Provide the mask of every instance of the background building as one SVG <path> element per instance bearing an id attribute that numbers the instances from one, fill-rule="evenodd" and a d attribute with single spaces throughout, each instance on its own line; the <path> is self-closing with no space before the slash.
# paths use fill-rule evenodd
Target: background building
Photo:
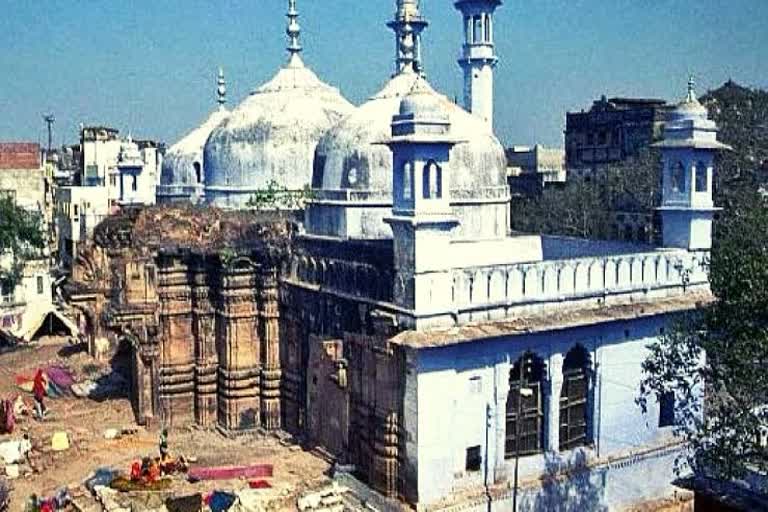
<path id="1" fill-rule="evenodd" d="M 566 182 L 565 156 L 564 150 L 559 148 L 547 148 L 538 144 L 532 148 L 527 146 L 513 146 L 506 150 L 508 179 L 512 194 L 536 195 L 541 193 L 544 187 L 550 184 L 562 184 Z"/>
<path id="2" fill-rule="evenodd" d="M 0 328 L 22 338 L 30 339 L 41 329 L 49 318 L 55 319 L 56 325 L 71 324 L 54 310 L 51 271 L 51 247 L 47 245 L 42 249 L 35 252 L 24 263 L 19 281 L 14 287 L 5 282 L 0 282 Z M 52 173 L 41 161 L 41 149 L 37 143 L 0 143 L 0 195 L 11 198 L 18 206 L 30 212 L 40 215 L 40 226 L 44 233 L 44 238 L 50 242 L 53 201 Z M 11 253 L 0 254 L 0 265 L 7 270 L 14 260 Z M 68 327 L 66 333 L 75 334 Z"/>
<path id="3" fill-rule="evenodd" d="M 618 98 L 609 98 L 604 97 L 594 102 L 589 112 L 567 113 L 565 137 L 566 164 L 568 171 L 576 176 L 587 175 L 604 166 L 624 161 L 638 154 L 641 149 L 660 139 L 665 115 L 671 109 L 664 100 L 650 99 Z"/>

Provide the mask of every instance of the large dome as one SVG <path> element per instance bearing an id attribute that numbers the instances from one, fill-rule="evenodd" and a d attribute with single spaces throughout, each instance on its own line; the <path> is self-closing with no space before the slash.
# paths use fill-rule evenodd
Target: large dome
<path id="1" fill-rule="evenodd" d="M 242 208 L 255 191 L 265 188 L 273 181 L 292 190 L 299 190 L 310 184 L 315 148 L 320 138 L 354 108 L 336 89 L 324 83 L 308 68 L 304 65 L 298 55 L 293 55 L 289 63 L 270 81 L 257 89 L 222 123 L 210 134 L 204 150 L 205 166 L 205 192 L 207 201 L 217 206 Z"/>
<path id="2" fill-rule="evenodd" d="M 357 238 L 390 238 L 391 230 L 382 220 L 392 211 L 392 153 L 384 143 L 390 138 L 392 117 L 399 112 L 401 101 L 413 88 L 419 76 L 413 73 L 401 73 L 390 80 L 383 89 L 328 132 L 318 143 L 312 183 L 317 191 L 307 213 L 307 231 L 313 234 Z M 506 184 L 506 160 L 503 147 L 485 122 L 434 91 L 425 83 L 419 87 L 425 87 L 439 99 L 438 104 L 451 123 L 451 136 L 461 141 L 454 148 L 451 155 L 451 188 L 454 210 L 462 223 L 458 230 L 458 237 L 493 238 L 506 235 L 508 230 L 508 188 Z"/>
<path id="3" fill-rule="evenodd" d="M 198 202 L 202 196 L 204 177 L 203 149 L 206 141 L 213 129 L 229 116 L 229 111 L 222 108 L 213 112 L 203 124 L 186 135 L 166 152 L 162 166 L 159 185 L 157 189 L 157 197 L 158 203 L 186 201 Z"/>

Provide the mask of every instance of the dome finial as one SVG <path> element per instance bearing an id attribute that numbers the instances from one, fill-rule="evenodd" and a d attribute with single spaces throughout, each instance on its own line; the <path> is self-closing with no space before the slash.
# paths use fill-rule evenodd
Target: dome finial
<path id="1" fill-rule="evenodd" d="M 419 0 L 397 0 L 394 19 L 386 24 L 396 33 L 396 74 L 407 72 L 423 73 L 423 66 L 421 60 L 421 33 L 428 25 L 427 21 L 423 18 L 420 11 Z"/>
<path id="2" fill-rule="evenodd" d="M 302 47 L 300 43 L 300 36 L 301 28 L 298 22 L 299 14 L 296 5 L 296 0 L 288 0 L 288 13 L 287 11 L 288 22 L 286 33 L 289 38 L 289 43 L 287 47 L 291 60 L 293 60 L 302 51 Z"/>
<path id="3" fill-rule="evenodd" d="M 690 74 L 688 82 L 687 91 L 686 102 L 692 103 L 697 101 L 695 90 L 695 79 L 693 74 Z"/>
<path id="4" fill-rule="evenodd" d="M 226 96 L 227 91 L 223 68 L 220 66 L 218 73 L 216 95 L 217 93 L 217 102 L 219 105 L 219 109 L 223 110 L 227 101 Z"/>

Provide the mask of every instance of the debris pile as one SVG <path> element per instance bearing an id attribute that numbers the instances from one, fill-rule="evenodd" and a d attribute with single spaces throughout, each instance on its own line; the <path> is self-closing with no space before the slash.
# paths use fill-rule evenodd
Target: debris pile
<path id="1" fill-rule="evenodd" d="M 338 485 L 335 481 L 331 486 L 320 491 L 309 494 L 302 497 L 298 500 L 298 510 L 302 512 L 344 512 L 346 509 L 344 504 L 343 495 L 349 491 L 349 489 Z"/>

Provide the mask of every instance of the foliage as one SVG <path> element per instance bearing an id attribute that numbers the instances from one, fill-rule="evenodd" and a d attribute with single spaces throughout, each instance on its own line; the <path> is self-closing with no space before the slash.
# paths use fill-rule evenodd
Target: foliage
<path id="1" fill-rule="evenodd" d="M 515 208 L 511 227 L 519 231 L 594 238 L 610 238 L 616 235 L 613 225 L 614 212 L 629 211 L 651 213 L 658 203 L 660 165 L 658 151 L 646 150 L 637 158 L 600 172 L 590 179 L 569 177 L 565 186 L 559 189 L 546 189 L 541 197 L 522 199 Z M 719 140 L 733 147 L 733 151 L 719 154 L 716 162 L 715 203 L 724 207 L 726 215 L 755 189 L 768 183 L 768 91 L 746 88 L 729 81 L 719 88 L 704 95 L 700 101 L 708 108 L 710 118 L 718 124 Z"/>
<path id="2" fill-rule="evenodd" d="M 18 284 L 22 274 L 24 261 L 35 256 L 38 251 L 44 247 L 44 237 L 41 226 L 41 218 L 39 213 L 27 211 L 17 205 L 11 197 L 3 195 L 0 199 L 0 257 L 9 262 L 0 268 L 0 280 L 12 289 Z"/>
<path id="3" fill-rule="evenodd" d="M 674 393 L 676 400 L 675 432 L 688 442 L 688 463 L 701 474 L 723 478 L 738 477 L 748 470 L 768 471 L 768 450 L 765 445 L 765 437 L 768 433 L 768 299 L 768 209 L 760 196 L 753 192 L 721 220 L 720 235 L 714 246 L 710 266 L 710 278 L 712 290 L 717 300 L 710 306 L 680 323 L 672 332 L 650 346 L 650 355 L 643 364 L 644 375 L 639 402 L 644 408 L 652 400 L 664 393 Z M 703 408 L 701 402 L 702 392 L 705 396 Z"/>
<path id="4" fill-rule="evenodd" d="M 303 209 L 306 202 L 312 198 L 313 194 L 312 190 L 309 186 L 305 186 L 302 190 L 291 190 L 274 180 L 270 180 L 265 188 L 256 191 L 247 203 L 247 207 L 257 210 L 294 210 Z"/>
<path id="5" fill-rule="evenodd" d="M 569 176 L 566 186 L 559 188 L 546 188 L 541 196 L 521 199 L 512 216 L 512 228 L 519 231 L 592 238 L 610 238 L 615 236 L 614 212 L 623 211 L 641 212 L 650 211 L 658 202 L 660 175 L 659 151 L 643 150 L 637 158 L 600 171 L 594 176 L 578 178 Z"/>

